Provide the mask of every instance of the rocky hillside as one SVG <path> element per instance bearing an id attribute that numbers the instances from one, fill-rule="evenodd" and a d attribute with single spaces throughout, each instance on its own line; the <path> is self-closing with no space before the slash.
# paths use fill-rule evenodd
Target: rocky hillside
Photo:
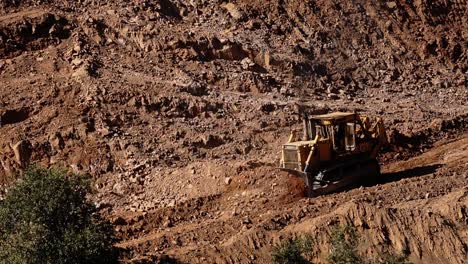
<path id="1" fill-rule="evenodd" d="M 460 234 L 466 227 L 466 167 L 443 160 L 433 159 L 434 164 L 422 165 L 417 159 L 410 167 L 399 163 L 454 140 L 458 143 L 452 157 L 466 157 L 466 140 L 468 87 L 468 3 L 463 0 L 433 1 L 259 1 L 171 0 L 95 1 L 5 0 L 0 4 L 0 195 L 16 178 L 15 174 L 34 162 L 46 166 L 63 166 L 94 177 L 96 193 L 93 198 L 107 216 L 115 221 L 123 241 L 121 246 L 130 249 L 124 260 L 152 258 L 167 254 L 186 262 L 198 254 L 216 262 L 259 262 L 265 260 L 281 232 L 330 232 L 317 216 L 324 214 L 343 217 L 358 226 L 369 215 L 376 220 L 368 225 L 380 230 L 365 234 L 373 237 L 370 255 L 378 251 L 408 249 L 413 262 L 424 262 L 437 255 L 444 261 L 461 264 L 467 251 L 466 234 Z M 299 112 L 324 113 L 332 110 L 347 110 L 382 116 L 388 128 L 392 143 L 381 156 L 381 162 L 391 168 L 388 177 L 395 180 L 414 176 L 415 186 L 405 180 L 369 190 L 354 190 L 342 201 L 339 195 L 319 198 L 328 205 L 312 214 L 307 208 L 297 220 L 277 224 L 268 235 L 260 232 L 250 248 L 243 244 L 250 234 L 265 224 L 251 219 L 255 211 L 280 215 L 284 208 L 306 203 L 316 206 L 319 202 L 301 197 L 300 189 L 286 188 L 290 179 L 274 169 L 279 159 L 280 144 L 286 140 L 290 131 L 300 127 Z M 423 199 L 426 194 L 419 193 L 420 186 L 426 186 L 431 202 L 416 201 L 417 213 L 411 213 L 412 203 L 404 199 L 399 203 L 383 204 L 376 208 L 357 198 L 365 194 L 399 196 L 401 188 L 408 188 L 406 196 Z M 454 237 L 446 248 L 428 225 L 417 229 L 412 222 L 441 223 L 440 216 L 453 222 L 453 230 L 440 223 L 440 237 Z M 195 232 L 188 238 L 178 237 L 192 228 L 202 228 L 192 222 L 207 220 L 220 227 L 218 235 Z M 448 208 L 429 215 L 424 213 L 430 205 L 454 200 Z M 230 258 L 216 243 L 238 250 L 239 256 Z M 378 229 L 389 222 L 397 223 L 399 229 Z M 252 220 L 240 234 L 236 234 L 246 217 Z M 252 203 L 250 211 L 235 211 L 246 203 Z M 426 165 L 435 170 L 411 170 Z M 437 247 L 444 250 L 424 258 Z"/>

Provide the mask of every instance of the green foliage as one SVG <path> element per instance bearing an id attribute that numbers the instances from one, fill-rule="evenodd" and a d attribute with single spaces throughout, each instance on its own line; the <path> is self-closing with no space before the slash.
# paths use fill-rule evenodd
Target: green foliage
<path id="1" fill-rule="evenodd" d="M 384 256 L 383 256 L 382 260 L 377 262 L 377 263 L 382 264 L 409 264 L 408 260 L 407 262 L 408 257 L 405 255 L 386 255 Z"/>
<path id="2" fill-rule="evenodd" d="M 373 259 L 367 259 L 359 255 L 357 249 L 359 245 L 359 238 L 354 227 L 345 225 L 343 226 L 335 226 L 332 231 L 329 241 L 331 249 L 327 259 L 330 264 L 362 264 L 366 263 L 385 264 L 411 264 L 407 261 L 408 256 L 404 254 L 399 255 L 385 254 Z M 279 245 L 275 246 L 272 255 L 274 263 L 281 264 L 299 264 L 312 263 L 307 261 L 307 259 L 311 259 L 311 256 L 313 241 L 311 236 L 307 236 L 302 238 L 290 239 L 281 242 Z"/>
<path id="3" fill-rule="evenodd" d="M 8 263 L 114 263 L 118 260 L 113 245 L 115 239 L 111 225 L 100 217 L 94 205 L 87 201 L 86 196 L 90 192 L 89 182 L 78 175 L 67 176 L 64 170 L 47 170 L 33 168 L 26 172 L 23 179 L 14 187 L 10 190 L 4 200 L 0 202 L 0 264 Z"/>
<path id="4" fill-rule="evenodd" d="M 338 226 L 333 229 L 330 240 L 331 246 L 331 250 L 330 254 L 328 258 L 329 263 L 334 264 L 347 264 L 362 263 L 361 259 L 357 252 L 358 240 L 356 233 L 354 228 L 349 226 Z"/>
<path id="5" fill-rule="evenodd" d="M 301 238 L 289 239 L 285 241 L 282 241 L 279 245 L 275 246 L 272 256 L 273 262 L 279 264 L 304 264 L 309 263 L 304 256 L 311 248 L 312 244 L 312 240 L 309 236 L 305 238 Z"/>

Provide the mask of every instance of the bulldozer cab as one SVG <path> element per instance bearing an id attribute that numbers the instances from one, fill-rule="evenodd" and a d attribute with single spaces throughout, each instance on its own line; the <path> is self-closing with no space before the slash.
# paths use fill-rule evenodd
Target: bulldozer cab
<path id="1" fill-rule="evenodd" d="M 313 116 L 309 118 L 305 118 L 304 130 L 306 137 L 312 139 L 318 136 L 322 139 L 329 139 L 332 144 L 333 150 L 338 153 L 341 153 L 349 151 L 354 151 L 356 147 L 356 130 L 355 132 L 357 115 L 353 113 L 338 112 L 329 114 Z"/>

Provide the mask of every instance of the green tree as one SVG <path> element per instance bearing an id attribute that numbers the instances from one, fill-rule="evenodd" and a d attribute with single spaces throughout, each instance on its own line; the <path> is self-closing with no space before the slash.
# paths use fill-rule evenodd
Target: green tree
<path id="1" fill-rule="evenodd" d="M 89 181 L 78 175 L 67 176 L 66 171 L 54 169 L 49 170 L 34 168 L 25 172 L 24 176 L 7 194 L 4 200 L 0 202 L 0 263 L 86 263 L 117 263 L 117 255 L 113 246 L 115 239 L 112 227 L 109 222 L 101 218 L 93 204 L 85 198 L 90 191 Z"/>
<path id="2" fill-rule="evenodd" d="M 329 263 L 334 264 L 347 264 L 364 263 L 357 252 L 358 240 L 355 229 L 349 226 L 338 226 L 333 229 L 330 240 L 331 246 L 331 250 L 330 254 L 328 258 Z"/>
<path id="3" fill-rule="evenodd" d="M 288 239 L 275 246 L 272 255 L 273 262 L 279 264 L 305 264 L 309 263 L 305 257 L 305 255 L 311 250 L 312 244 L 312 239 L 309 237 L 300 238 Z"/>

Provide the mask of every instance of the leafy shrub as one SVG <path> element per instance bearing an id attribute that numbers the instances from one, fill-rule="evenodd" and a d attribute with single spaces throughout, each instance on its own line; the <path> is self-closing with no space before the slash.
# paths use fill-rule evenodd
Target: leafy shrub
<path id="1" fill-rule="evenodd" d="M 308 237 L 302 238 L 289 239 L 280 243 L 279 245 L 275 246 L 272 256 L 273 262 L 279 264 L 304 264 L 309 263 L 304 256 L 310 249 L 312 245 L 312 240 Z"/>
<path id="2" fill-rule="evenodd" d="M 76 175 L 67 176 L 63 170 L 47 170 L 34 168 L 26 172 L 23 179 L 18 182 L 16 186 L 9 191 L 4 200 L 0 202 L 0 263 L 111 263 L 117 262 L 117 256 L 113 247 L 115 239 L 111 225 L 100 217 L 94 205 L 87 201 L 86 196 L 90 190 L 89 184 L 83 177 Z"/>
<path id="3" fill-rule="evenodd" d="M 361 263 L 363 262 L 357 252 L 358 240 L 356 233 L 354 228 L 349 226 L 338 226 L 333 229 L 330 240 L 331 246 L 331 250 L 330 254 L 328 258 L 329 263 L 334 264 L 348 264 Z"/>
<path id="4" fill-rule="evenodd" d="M 407 256 L 403 254 L 404 255 L 387 255 L 383 256 L 382 260 L 375 263 L 384 264 L 409 264 L 408 260 L 407 262 L 408 257 Z"/>

